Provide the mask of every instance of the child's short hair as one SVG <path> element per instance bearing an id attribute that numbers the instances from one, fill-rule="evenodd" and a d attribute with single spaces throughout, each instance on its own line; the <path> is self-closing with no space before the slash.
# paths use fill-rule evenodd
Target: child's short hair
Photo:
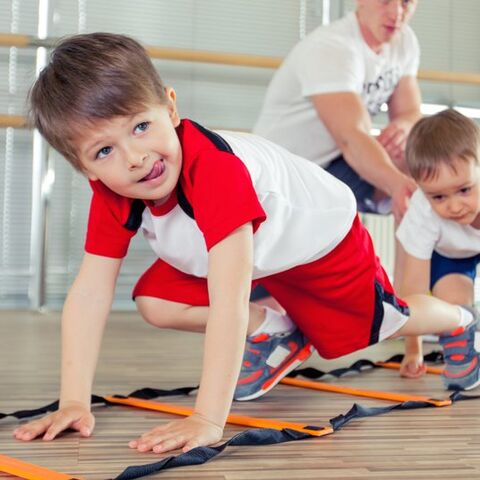
<path id="1" fill-rule="evenodd" d="M 165 88 L 158 73 L 144 48 L 136 41 L 126 36 L 107 33 L 93 33 L 72 36 L 61 40 L 51 54 L 49 63 L 41 72 L 29 93 L 29 115 L 32 126 L 36 127 L 53 148 L 60 152 L 77 170 L 81 170 L 81 165 L 74 148 L 73 142 L 88 123 L 117 116 L 137 114 L 150 103 L 155 102 L 166 103 Z"/>
<path id="2" fill-rule="evenodd" d="M 480 137 L 479 128 L 475 122 L 457 111 L 452 109 L 447 109 L 429 117 L 425 117 L 415 124 L 409 135 L 405 152 L 407 165 L 412 176 L 416 180 L 424 180 L 433 178 L 437 175 L 439 164 L 446 164 L 455 172 L 454 160 L 461 159 L 468 161 L 474 159 L 478 164 L 478 149 L 480 145 Z"/>

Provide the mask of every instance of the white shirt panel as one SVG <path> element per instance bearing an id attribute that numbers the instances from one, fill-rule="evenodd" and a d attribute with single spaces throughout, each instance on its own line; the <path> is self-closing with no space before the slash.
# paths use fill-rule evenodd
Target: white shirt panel
<path id="1" fill-rule="evenodd" d="M 327 254 L 339 244 L 349 231 L 356 214 L 355 198 L 347 186 L 317 166 L 260 137 L 249 134 L 220 131 L 220 135 L 227 141 L 235 153 L 247 167 L 260 202 L 267 215 L 266 221 L 262 223 L 254 236 L 254 258 L 253 279 L 259 278 L 319 259 Z M 166 214 L 156 218 L 148 208 L 144 210 L 142 229 L 152 248 L 158 256 L 179 270 L 200 277 L 206 277 L 208 269 L 208 254 L 203 235 L 193 220 L 177 206 Z"/>

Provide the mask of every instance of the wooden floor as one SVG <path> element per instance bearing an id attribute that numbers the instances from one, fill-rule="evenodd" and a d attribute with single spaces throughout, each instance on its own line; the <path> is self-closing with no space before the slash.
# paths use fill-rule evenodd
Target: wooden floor
<path id="1" fill-rule="evenodd" d="M 168 470 L 146 478 L 219 480 L 282 479 L 389 479 L 480 479 L 480 400 L 459 403 L 449 407 L 397 412 L 375 418 L 356 420 L 331 436 L 265 447 L 230 447 L 218 457 L 205 465 Z M 126 394 L 139 387 L 171 388 L 196 384 L 199 378 L 202 336 L 170 331 L 160 331 L 144 323 L 134 313 L 112 314 L 106 334 L 93 391 L 100 395 L 117 393 Z M 11 433 L 17 422 L 12 419 L 0 420 L 0 453 L 87 479 L 105 479 L 114 477 L 129 465 L 153 462 L 161 459 L 159 455 L 137 453 L 128 448 L 127 442 L 150 428 L 171 418 L 167 415 L 123 407 L 98 407 L 95 411 L 97 424 L 93 437 L 83 440 L 72 432 L 53 442 L 36 441 L 25 443 L 14 440 Z M 42 314 L 0 311 L 0 413 L 26 408 L 35 408 L 55 399 L 58 395 L 59 313 Z M 329 419 L 348 410 L 354 402 L 371 406 L 385 405 L 389 403 L 279 385 L 261 400 L 233 405 L 233 413 L 283 419 L 307 424 L 326 425 Z M 428 395 L 439 398 L 447 397 L 438 376 L 430 375 L 419 380 L 402 380 L 396 371 L 379 369 L 328 381 L 358 387 Z M 315 355 L 307 364 L 323 369 L 349 365 L 356 358 L 384 359 L 402 350 L 399 342 L 390 342 L 332 362 L 326 362 Z M 173 398 L 167 401 L 193 406 L 193 398 Z M 243 429 L 229 425 L 225 431 L 225 440 Z M 2 479 L 11 477 L 0 473 Z"/>

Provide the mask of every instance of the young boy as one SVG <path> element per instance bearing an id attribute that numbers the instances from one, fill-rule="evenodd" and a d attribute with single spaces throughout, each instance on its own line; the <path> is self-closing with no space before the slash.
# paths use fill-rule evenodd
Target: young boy
<path id="1" fill-rule="evenodd" d="M 103 330 L 110 308 L 116 279 L 131 238 L 140 228 L 159 258 L 137 283 L 133 295 L 143 318 L 155 326 L 205 332 L 205 348 L 200 386 L 193 416 L 156 427 L 128 445 L 141 451 L 164 452 L 178 448 L 188 449 L 220 441 L 233 396 L 243 400 L 261 396 L 311 353 L 312 345 L 326 358 L 338 357 L 392 336 L 443 333 L 461 329 L 471 330 L 476 322 L 471 312 L 427 296 L 411 296 L 409 305 L 397 298 L 373 250 L 371 239 L 358 220 L 354 198 L 348 187 L 312 163 L 254 135 L 229 132 L 214 133 L 189 120 L 180 120 L 175 106 L 176 94 L 172 88 L 164 86 L 143 48 L 134 40 L 118 35 L 96 33 L 71 37 L 60 43 L 30 93 L 31 111 L 36 126 L 54 148 L 90 180 L 93 192 L 84 260 L 66 300 L 62 320 L 62 373 L 59 411 L 15 429 L 15 437 L 25 441 L 41 435 L 48 441 L 70 426 L 89 437 L 95 424 L 90 409 L 90 394 Z M 260 280 L 289 313 L 286 317 L 248 302 L 252 281 Z"/>
<path id="2" fill-rule="evenodd" d="M 419 188 L 412 197 L 408 210 L 397 231 L 397 236 L 406 251 L 405 270 L 401 295 L 407 295 L 432 292 L 434 296 L 455 304 L 473 305 L 476 268 L 480 260 L 480 233 L 479 156 L 480 136 L 479 129 L 475 123 L 455 110 L 448 109 L 418 122 L 411 133 L 407 144 L 406 158 L 409 169 Z M 402 376 L 414 378 L 421 376 L 425 371 L 422 352 L 421 337 L 406 337 L 406 353 L 401 369 Z M 466 364 L 462 367 L 447 370 L 445 376 L 461 386 L 471 384 L 471 377 L 476 377 L 473 364 Z M 447 343 L 442 339 L 447 356 L 457 355 L 458 362 L 463 364 L 462 352 L 457 352 L 457 345 Z"/>

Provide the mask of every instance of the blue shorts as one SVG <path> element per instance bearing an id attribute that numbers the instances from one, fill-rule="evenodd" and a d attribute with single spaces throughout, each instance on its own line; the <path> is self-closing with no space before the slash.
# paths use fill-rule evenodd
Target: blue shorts
<path id="1" fill-rule="evenodd" d="M 461 274 L 471 278 L 474 282 L 476 275 L 476 268 L 480 261 L 480 254 L 467 258 L 456 258 L 454 259 L 445 257 L 434 251 L 432 255 L 431 262 L 430 285 L 430 289 L 443 277 L 449 274 Z"/>
<path id="2" fill-rule="evenodd" d="M 379 202 L 374 201 L 375 187 L 359 176 L 345 160 L 343 156 L 341 155 L 331 161 L 331 163 L 324 169 L 349 186 L 353 192 L 357 202 L 357 208 L 359 212 L 381 214 L 385 215 L 391 213 L 391 203 L 390 199 L 386 199 Z"/>

